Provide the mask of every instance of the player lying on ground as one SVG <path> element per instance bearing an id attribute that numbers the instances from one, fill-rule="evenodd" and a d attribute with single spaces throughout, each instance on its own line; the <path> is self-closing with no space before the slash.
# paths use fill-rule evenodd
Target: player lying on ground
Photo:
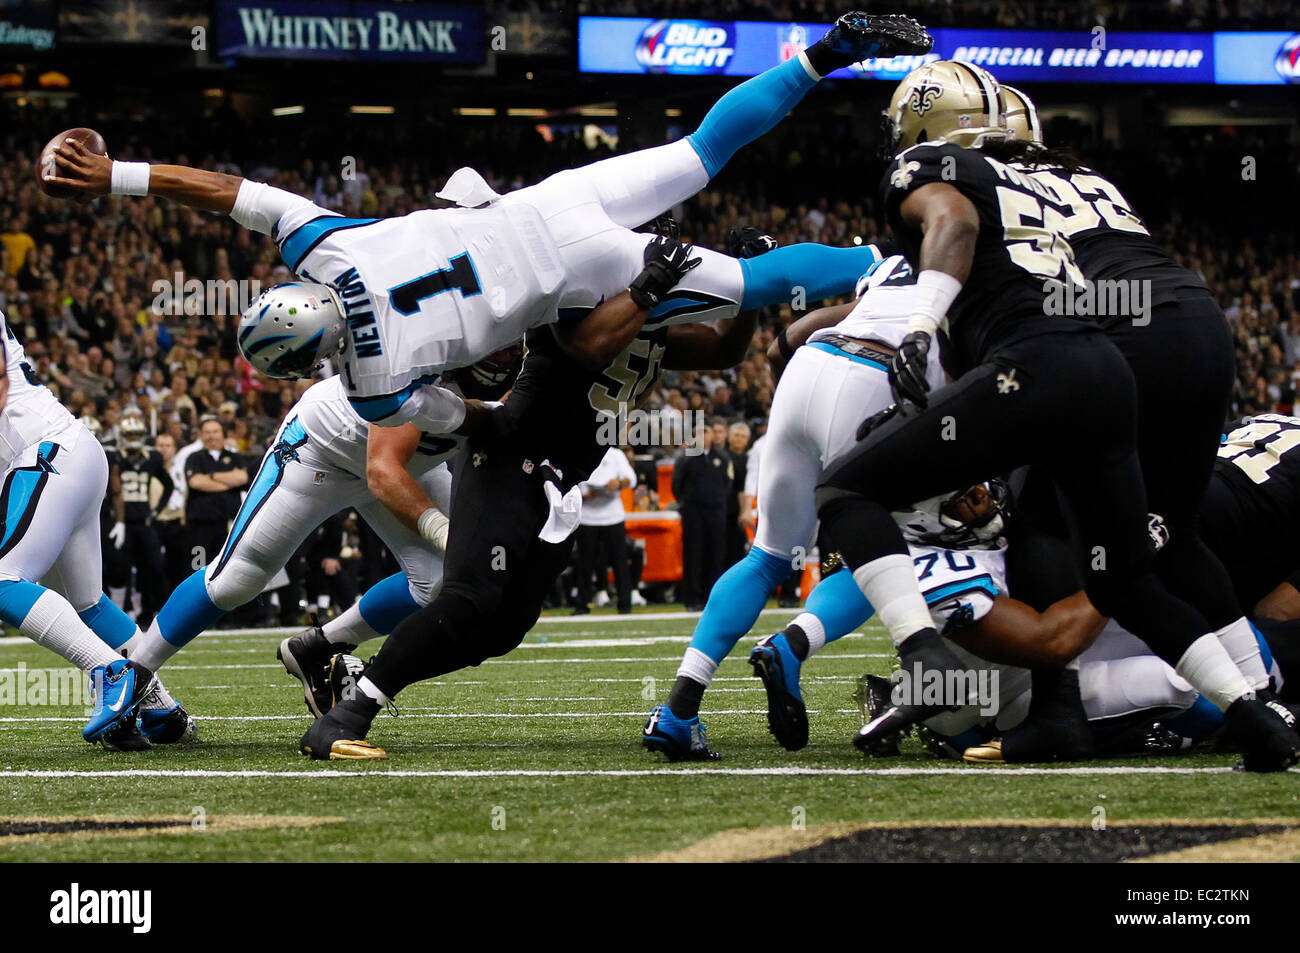
<path id="1" fill-rule="evenodd" d="M 1019 516 L 1011 522 L 1010 549 L 998 555 L 989 577 L 994 584 L 987 599 L 989 608 L 963 619 L 955 618 L 944 631 L 970 670 L 998 671 L 1001 693 L 996 717 L 967 706 L 932 717 L 924 723 L 941 737 L 941 753 L 981 764 L 1074 758 L 1071 751 L 1017 750 L 1010 730 L 1025 718 L 1032 693 L 1028 669 L 1057 665 L 1078 657 L 1082 704 L 1098 755 L 1145 749 L 1154 737 L 1153 753 L 1167 753 L 1219 733 L 1224 726 L 1223 713 L 1131 634 L 1099 615 L 1081 591 L 1065 543 L 1042 535 Z M 1269 703 L 1276 708 L 1300 698 L 1294 680 L 1300 673 L 1300 637 L 1291 625 L 1262 619 L 1253 635 L 1278 698 Z M 872 719 L 854 740 L 866 754 L 897 754 L 898 712 L 877 687 Z M 1207 533 L 1233 535 L 1249 528 L 1236 524 L 1234 510 L 1208 503 L 1201 513 Z M 1064 597 L 1041 618 L 1032 609 L 1005 596 L 1008 562 L 1012 564 L 1013 589 L 1038 603 Z M 1072 604 L 1072 624 L 1044 628 L 1040 623 L 1058 607 Z M 1231 464 L 1226 471 L 1215 470 L 1208 499 L 1224 498 L 1217 490 L 1231 479 Z M 1167 730 L 1151 736 L 1146 730 L 1159 718 Z M 1290 564 L 1289 559 L 1264 575 L 1278 578 Z M 1231 748 L 1230 738 L 1220 742 Z"/>
<path id="2" fill-rule="evenodd" d="M 249 310 L 239 341 L 258 367 L 274 377 L 303 376 L 327 359 L 334 359 L 354 406 L 365 419 L 387 425 L 415 422 L 424 433 L 456 429 L 466 414 L 460 399 L 435 385 L 436 374 L 472 363 L 520 338 L 527 330 L 558 321 L 577 322 L 570 335 L 586 341 L 581 316 L 630 287 L 669 323 L 712 321 L 783 300 L 800 284 L 810 301 L 845 292 L 874 256 L 873 249 L 794 245 L 750 263 L 701 249 L 699 264 L 684 282 L 645 259 L 645 239 L 630 229 L 655 219 L 702 189 L 738 149 L 773 128 L 825 74 L 868 57 L 928 52 L 933 42 L 925 30 L 909 18 L 855 13 L 843 16 L 824 38 L 796 57 L 726 93 L 691 135 L 677 142 L 558 173 L 538 184 L 499 197 L 473 169 L 455 172 L 440 195 L 462 208 L 418 211 L 392 219 L 348 219 L 288 192 L 238 177 L 172 165 L 114 162 L 71 141 L 59 147 L 52 184 L 91 194 L 159 195 L 193 208 L 229 214 L 243 226 L 275 238 L 286 265 L 305 280 L 276 286 Z M 594 358 L 602 365 L 622 351 L 626 342 L 613 342 Z"/>
<path id="3" fill-rule="evenodd" d="M 442 552 L 446 544 L 451 485 L 447 462 L 466 444 L 463 435 L 423 435 L 411 424 L 396 428 L 372 427 L 353 411 L 337 375 L 312 386 L 289 411 L 248 490 L 221 551 L 173 592 L 144 637 L 128 645 L 130 659 L 156 671 L 177 652 L 227 613 L 257 596 L 315 528 L 335 513 L 355 508 L 398 561 L 401 570 L 370 588 L 357 603 L 323 626 L 283 640 L 277 654 L 289 673 L 302 681 L 308 707 L 315 716 L 330 708 L 328 665 L 332 655 L 352 652 L 358 644 L 388 634 L 400 621 L 433 599 L 442 576 Z M 481 399 L 499 398 L 510 386 L 518 367 L 518 349 L 459 372 L 445 385 L 469 391 Z"/>
<path id="4" fill-rule="evenodd" d="M 1169 592 L 1153 569 L 1137 443 L 1137 392 L 1130 366 L 1097 325 L 1055 312 L 1048 293 L 1084 281 L 1067 241 L 1049 224 L 1074 213 L 1072 207 L 1041 183 L 980 152 L 981 146 L 1007 139 L 997 84 L 987 72 L 968 64 L 939 61 L 911 73 L 895 91 L 890 114 L 899 153 L 881 181 L 883 206 L 904 252 L 917 268 L 920 303 L 890 366 L 890 382 L 909 406 L 834 463 L 823 477 L 816 496 L 824 537 L 839 552 L 901 651 L 904 669 L 943 672 L 961 665 L 937 633 L 914 573 L 906 542 L 890 511 L 915 500 L 1030 463 L 1052 479 L 1076 534 L 1077 555 L 1088 567 L 1085 590 L 1098 609 L 1137 635 L 1228 715 L 1228 731 L 1241 746 L 1247 770 L 1281 771 L 1300 759 L 1300 737 L 1283 715 L 1256 697 L 1254 674 L 1241 670 L 1199 611 Z M 1090 753 L 1090 737 L 1079 729 L 1077 675 L 1069 668 L 1049 673 L 1034 688 L 1035 716 L 1018 727 L 1028 748 L 1044 737 L 1059 751 L 1062 732 L 1080 757 Z M 933 335 L 943 325 L 944 364 L 957 378 L 930 400 L 925 376 Z M 904 708 L 917 722 L 938 713 L 936 707 L 922 704 Z"/>
<path id="5" fill-rule="evenodd" d="M 1155 240 L 1115 185 L 1066 151 L 1046 148 L 1034 103 L 1020 91 L 1004 86 L 1000 92 L 1010 139 L 983 150 L 1024 173 L 1070 207 L 1058 227 L 1096 296 L 1096 321 L 1128 362 L 1137 386 L 1138 425 L 1137 452 L 1150 511 L 1162 515 L 1169 539 L 1151 563 L 1156 574 L 1171 593 L 1196 609 L 1255 690 L 1257 700 L 1267 703 L 1273 698 L 1254 634 L 1234 596 L 1230 574 L 1201 538 L 1197 513 L 1205 494 L 1228 410 L 1235 373 L 1234 345 L 1226 318 L 1201 278 L 1175 262 Z M 1040 720 L 1039 743 L 1055 749 L 1068 744 L 1068 728 L 1063 739 L 1050 738 L 1075 708 L 1057 707 Z M 1048 486 L 1037 491 L 1054 501 L 1056 489 Z M 1124 294 L 1107 295 L 1108 286 Z M 1055 678 L 1050 670 L 1039 677 Z"/>
<path id="6" fill-rule="evenodd" d="M 103 447 L 36 378 L 19 344 L 0 313 L 0 346 L 3 350 L 6 396 L 0 420 L 0 465 L 5 469 L 0 505 L 0 620 L 90 674 L 96 705 L 81 733 L 87 741 L 121 749 L 148 748 L 150 741 L 171 744 L 193 733 L 191 719 L 149 670 L 123 658 L 119 650 L 139 632 L 135 624 L 102 590 L 100 511 L 110 473 Z"/>

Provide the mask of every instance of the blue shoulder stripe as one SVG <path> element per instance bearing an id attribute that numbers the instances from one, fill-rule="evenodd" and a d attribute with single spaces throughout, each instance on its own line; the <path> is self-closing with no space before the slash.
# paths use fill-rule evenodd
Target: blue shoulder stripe
<path id="1" fill-rule="evenodd" d="M 380 221 L 374 218 L 362 219 L 354 219 L 337 216 L 321 216 L 304 224 L 280 240 L 281 257 L 291 271 L 297 272 L 302 262 L 313 249 L 330 234 L 339 230 L 364 226 Z"/>

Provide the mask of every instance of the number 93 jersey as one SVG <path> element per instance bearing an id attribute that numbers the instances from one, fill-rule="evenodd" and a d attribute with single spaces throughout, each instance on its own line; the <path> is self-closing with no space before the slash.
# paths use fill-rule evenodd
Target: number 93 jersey
<path id="1" fill-rule="evenodd" d="M 980 223 L 970 275 L 949 311 L 946 329 L 961 370 L 979 364 L 994 346 L 1045 333 L 1096 327 L 1079 319 L 1050 315 L 1048 307 L 1048 282 L 1064 282 L 1083 286 L 1083 277 L 1060 225 L 1071 209 L 1051 187 L 981 152 L 941 142 L 919 144 L 899 154 L 886 169 L 881 185 L 881 198 L 888 219 L 907 258 L 919 266 L 921 230 L 904 222 L 899 209 L 905 197 L 926 184 L 943 183 L 956 187 L 975 207 Z"/>
<path id="2" fill-rule="evenodd" d="M 525 203 L 498 203 L 488 208 L 421 210 L 393 219 L 350 219 L 304 201 L 279 216 L 274 234 L 287 267 L 305 278 L 334 287 L 341 297 L 350 331 L 345 349 L 335 362 L 352 397 L 392 395 L 450 369 L 465 366 L 520 339 L 526 330 L 553 319 L 556 297 L 563 277 L 555 247 L 538 213 Z"/>

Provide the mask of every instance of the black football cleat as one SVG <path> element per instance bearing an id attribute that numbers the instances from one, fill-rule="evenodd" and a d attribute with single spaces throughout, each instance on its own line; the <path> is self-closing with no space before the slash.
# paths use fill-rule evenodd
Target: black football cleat
<path id="1" fill-rule="evenodd" d="M 1030 708 L 1023 722 L 1003 733 L 1001 738 L 967 749 L 963 755 L 963 760 L 974 763 L 1041 763 L 1063 761 L 1086 761 L 1095 757 L 1095 743 L 1081 699 L 1077 669 L 1060 670 L 1034 670 Z"/>
<path id="2" fill-rule="evenodd" d="M 137 712 L 133 712 L 117 723 L 100 736 L 99 740 L 102 747 L 109 751 L 132 752 L 146 751 L 152 748 L 150 740 L 141 732 Z"/>
<path id="3" fill-rule="evenodd" d="M 866 756 L 886 757 L 897 756 L 900 752 L 899 743 L 921 719 L 913 717 L 915 713 L 905 710 L 916 706 L 895 706 L 891 705 L 875 716 L 856 733 L 853 739 L 854 746 Z"/>
<path id="4" fill-rule="evenodd" d="M 1267 702 L 1243 697 L 1234 702 L 1225 713 L 1225 735 L 1244 756 L 1239 768 L 1248 772 L 1280 772 L 1288 769 L 1300 760 L 1300 739 L 1295 730 L 1296 717 L 1286 706 L 1276 701 Z"/>
<path id="5" fill-rule="evenodd" d="M 384 760 L 388 757 L 385 751 L 365 740 L 370 720 L 379 708 L 372 702 L 368 705 L 358 701 L 349 701 L 341 704 L 316 720 L 304 735 L 300 743 L 299 752 L 316 760 Z"/>
<path id="6" fill-rule="evenodd" d="M 760 640 L 751 652 L 748 661 L 757 677 L 762 683 L 767 696 L 769 730 L 783 748 L 789 751 L 799 751 L 807 745 L 809 737 L 809 727 L 806 707 L 799 686 L 801 663 L 791 648 L 783 631 Z"/>
<path id="7" fill-rule="evenodd" d="M 334 703 L 330 688 L 330 662 L 336 654 L 355 651 L 356 645 L 336 644 L 327 641 L 320 627 L 312 626 L 296 635 L 283 640 L 277 650 L 277 658 L 284 666 L 287 672 L 299 680 L 303 686 L 305 702 L 313 715 L 319 718 L 327 712 Z"/>
<path id="8" fill-rule="evenodd" d="M 926 29 L 911 17 L 900 15 L 872 15 L 858 10 L 842 15 L 825 35 L 806 50 L 810 64 L 821 76 L 870 58 L 891 57 L 899 55 L 921 55 L 929 52 L 933 46 L 933 39 Z"/>
<path id="9" fill-rule="evenodd" d="M 357 694 L 357 682 L 365 670 L 366 663 L 354 655 L 343 653 L 338 653 L 331 657 L 326 668 L 326 676 L 329 692 L 329 710 L 343 701 L 355 699 Z"/>

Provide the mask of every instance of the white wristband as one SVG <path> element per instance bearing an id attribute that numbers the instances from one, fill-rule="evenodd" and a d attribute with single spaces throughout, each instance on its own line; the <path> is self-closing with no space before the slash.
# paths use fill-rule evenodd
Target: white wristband
<path id="1" fill-rule="evenodd" d="M 949 308 L 961 290 L 962 284 L 958 279 L 944 272 L 933 269 L 928 269 L 921 272 L 918 278 L 916 288 L 916 299 L 909 327 L 913 331 L 923 331 L 932 335 L 946 316 Z"/>
<path id="2" fill-rule="evenodd" d="M 418 521 L 418 528 L 421 536 L 428 541 L 440 552 L 445 551 L 448 539 L 449 527 L 449 519 L 435 507 L 429 507 L 421 515 Z"/>
<path id="3" fill-rule="evenodd" d="M 150 166 L 148 162 L 134 162 L 112 161 L 110 193 L 117 195 L 145 196 L 149 194 Z"/>

